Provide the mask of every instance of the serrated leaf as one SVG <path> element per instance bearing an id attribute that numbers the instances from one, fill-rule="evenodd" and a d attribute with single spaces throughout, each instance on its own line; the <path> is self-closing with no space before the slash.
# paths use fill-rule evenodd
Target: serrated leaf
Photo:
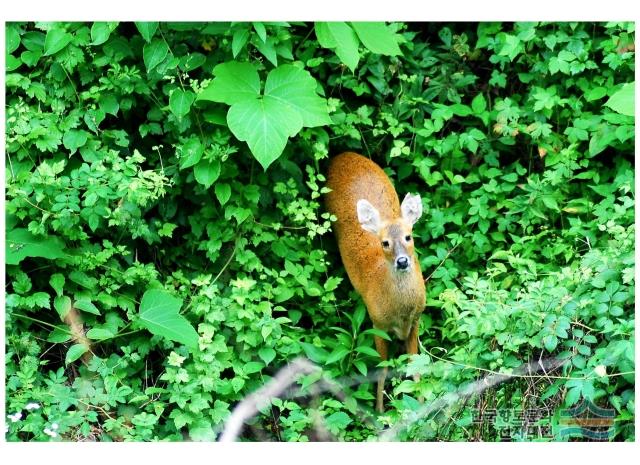
<path id="1" fill-rule="evenodd" d="M 622 88 L 613 94 L 604 105 L 607 106 L 616 112 L 628 116 L 635 116 L 635 82 L 636 81 L 624 84 Z"/>
<path id="2" fill-rule="evenodd" d="M 292 65 L 283 65 L 269 72 L 265 85 L 265 98 L 270 97 L 295 110 L 302 118 L 302 126 L 307 127 L 313 127 L 330 124 L 326 100 L 316 94 L 317 82 L 307 71 Z"/>
<path id="3" fill-rule="evenodd" d="M 217 160 L 201 160 L 194 168 L 194 176 L 197 182 L 205 186 L 205 188 L 209 188 L 217 179 L 220 175 L 221 167 L 220 161 L 216 159 Z"/>
<path id="4" fill-rule="evenodd" d="M 181 118 L 188 114 L 193 103 L 195 99 L 195 95 L 191 90 L 184 91 L 181 89 L 176 89 L 171 95 L 169 100 L 170 108 L 173 114 L 179 118 Z"/>
<path id="5" fill-rule="evenodd" d="M 334 49 L 337 55 L 343 63 L 354 72 L 359 62 L 360 56 L 358 50 L 359 40 L 353 29 L 346 22 L 317 22 L 315 25 L 316 36 L 321 46 L 325 48 Z"/>
<path id="6" fill-rule="evenodd" d="M 327 425 L 327 428 L 335 434 L 339 432 L 344 430 L 353 420 L 344 412 L 335 412 L 327 417 L 325 420 Z"/>
<path id="7" fill-rule="evenodd" d="M 97 307 L 91 302 L 85 299 L 75 300 L 74 307 L 76 308 L 92 314 L 99 315 L 101 314 Z"/>
<path id="8" fill-rule="evenodd" d="M 49 30 L 46 35 L 44 45 L 44 56 L 49 56 L 54 54 L 64 49 L 73 39 L 73 35 L 61 29 L 55 28 Z"/>
<path id="9" fill-rule="evenodd" d="M 69 349 L 65 357 L 65 366 L 79 359 L 82 355 L 86 353 L 89 349 L 85 344 L 73 344 Z"/>
<path id="10" fill-rule="evenodd" d="M 93 340 L 103 340 L 112 338 L 116 335 L 110 330 L 105 328 L 93 328 L 86 332 L 86 337 Z"/>
<path id="11" fill-rule="evenodd" d="M 215 194 L 217 198 L 221 205 L 225 205 L 229 199 L 231 194 L 231 188 L 228 184 L 224 183 L 218 183 L 215 187 Z"/>
<path id="12" fill-rule="evenodd" d="M 152 71 L 156 67 L 165 59 L 168 53 L 168 47 L 165 41 L 161 39 L 154 39 L 151 43 L 147 43 L 143 48 L 143 59 L 148 73 Z"/>
<path id="13" fill-rule="evenodd" d="M 257 70 L 254 65 L 250 63 L 232 61 L 218 65 L 212 70 L 215 78 L 210 85 L 198 95 L 197 100 L 208 100 L 223 103 L 230 105 L 258 97 L 260 93 L 260 79 Z"/>
<path id="14" fill-rule="evenodd" d="M 139 313 L 140 323 L 152 333 L 184 344 L 192 348 L 197 346 L 198 338 L 198 334 L 188 321 L 188 320 L 178 313 L 182 305 L 182 299 L 177 298 L 165 291 L 153 289 L 146 291 L 142 298 L 139 308 Z"/>
<path id="15" fill-rule="evenodd" d="M 158 27 L 158 22 L 135 22 L 136 27 L 145 41 L 148 43 L 151 41 Z"/>
<path id="16" fill-rule="evenodd" d="M 270 97 L 266 97 L 259 99 L 247 100 L 234 104 L 229 110 L 227 117 L 228 126 L 236 138 L 242 141 L 246 141 L 252 153 L 262 166 L 265 171 L 282 153 L 289 137 L 293 136 L 299 132 L 303 125 L 302 117 L 292 108 Z"/>
<path id="17" fill-rule="evenodd" d="M 46 237 L 35 236 L 26 229 L 17 228 L 7 233 L 6 237 L 5 254 L 5 260 L 7 265 L 15 265 L 19 263 L 26 257 L 40 257 L 48 259 L 55 259 L 67 257 L 63 251 L 65 248 L 64 242 L 59 238 L 50 236 Z"/>
<path id="18" fill-rule="evenodd" d="M 395 36 L 386 24 L 382 22 L 352 22 L 351 24 L 364 46 L 372 52 L 384 55 L 394 56 L 402 54 L 398 46 L 397 40 Z"/>
<path id="19" fill-rule="evenodd" d="M 477 115 L 484 112 L 486 109 L 486 102 L 485 98 L 483 94 L 479 94 L 472 100 L 471 107 L 475 115 Z"/>

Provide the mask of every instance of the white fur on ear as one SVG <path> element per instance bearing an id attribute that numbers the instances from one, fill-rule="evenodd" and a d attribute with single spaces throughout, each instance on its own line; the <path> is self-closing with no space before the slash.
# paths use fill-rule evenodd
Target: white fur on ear
<path id="1" fill-rule="evenodd" d="M 377 209 L 368 201 L 364 199 L 359 199 L 357 202 L 357 216 L 362 228 L 368 231 L 373 233 L 377 233 L 380 227 L 381 220 L 380 219 L 380 215 Z"/>
<path id="2" fill-rule="evenodd" d="M 401 205 L 402 217 L 412 225 L 421 217 L 422 213 L 422 205 L 421 198 L 418 194 L 414 195 L 407 193 Z"/>

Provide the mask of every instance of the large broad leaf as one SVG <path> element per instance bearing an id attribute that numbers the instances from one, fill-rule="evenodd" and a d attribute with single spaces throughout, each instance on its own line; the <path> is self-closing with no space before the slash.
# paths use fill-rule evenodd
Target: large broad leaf
<path id="1" fill-rule="evenodd" d="M 165 41 L 160 39 L 156 39 L 152 42 L 147 44 L 143 47 L 143 59 L 148 72 L 150 72 L 164 60 L 168 53 L 168 47 Z"/>
<path id="2" fill-rule="evenodd" d="M 265 169 L 280 156 L 289 138 L 297 134 L 303 126 L 311 127 L 330 124 L 326 100 L 316 94 L 317 82 L 307 71 L 291 65 L 283 65 L 271 71 L 266 79 L 264 95 L 260 96 L 260 79 L 254 64 L 233 61 L 216 66 L 213 71 L 215 78 L 211 84 L 198 95 L 198 100 L 209 100 L 232 105 L 227 114 L 227 125 L 234 135 L 240 140 L 247 142 L 253 155 Z"/>
<path id="3" fill-rule="evenodd" d="M 265 85 L 265 97 L 270 97 L 295 110 L 302 118 L 303 127 L 312 127 L 324 125 L 331 123 L 328 113 L 326 101 L 315 93 L 317 85 L 315 80 L 307 71 L 292 65 L 281 65 L 269 73 Z"/>
<path id="4" fill-rule="evenodd" d="M 626 84 L 609 98 L 605 104 L 607 106 L 618 113 L 628 116 L 635 116 L 635 82 L 631 82 Z"/>
<path id="5" fill-rule="evenodd" d="M 263 98 L 244 101 L 231 106 L 227 116 L 227 122 L 230 129 L 239 140 L 247 142 L 252 153 L 265 170 L 280 156 L 286 145 L 288 138 L 298 133 L 304 124 L 300 115 L 292 108 L 271 97 Z"/>
<path id="6" fill-rule="evenodd" d="M 72 34 L 69 33 L 61 29 L 52 29 L 47 32 L 44 44 L 44 55 L 47 56 L 52 55 L 58 52 L 64 48 L 70 43 L 73 38 Z"/>
<path id="7" fill-rule="evenodd" d="M 349 67 L 354 72 L 361 56 L 358 51 L 359 42 L 358 37 L 350 26 L 343 22 L 317 22 L 315 26 L 316 35 L 321 46 L 325 48 L 334 49 L 337 55 L 343 63 Z"/>
<path id="8" fill-rule="evenodd" d="M 211 84 L 198 95 L 198 100 L 209 100 L 223 103 L 230 105 L 256 98 L 260 93 L 260 79 L 254 64 L 231 61 L 217 65 L 213 71 L 215 78 Z"/>
<path id="9" fill-rule="evenodd" d="M 188 321 L 188 320 L 178 313 L 182 304 L 182 300 L 173 296 L 167 292 L 162 290 L 147 290 L 143 296 L 139 309 L 139 316 L 141 324 L 152 333 L 184 344 L 190 347 L 196 347 L 198 339 L 198 334 Z"/>
<path id="10" fill-rule="evenodd" d="M 40 257 L 50 259 L 54 259 L 66 257 L 64 250 L 65 246 L 63 241 L 57 237 L 45 237 L 35 236 L 27 230 L 19 228 L 7 233 L 6 239 L 5 256 L 6 264 L 11 265 L 16 265 L 26 257 Z"/>
<path id="11" fill-rule="evenodd" d="M 397 39 L 390 29 L 383 22 L 353 22 L 351 25 L 366 48 L 375 53 L 393 56 L 402 54 L 398 46 Z"/>

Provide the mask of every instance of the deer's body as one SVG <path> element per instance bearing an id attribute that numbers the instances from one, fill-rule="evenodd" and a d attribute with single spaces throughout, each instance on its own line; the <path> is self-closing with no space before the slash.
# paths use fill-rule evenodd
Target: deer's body
<path id="1" fill-rule="evenodd" d="M 338 218 L 333 226 L 342 260 L 353 286 L 363 298 L 374 327 L 387 331 L 405 342 L 407 353 L 417 354 L 417 339 L 419 318 L 425 304 L 425 288 L 418 260 L 415 255 L 411 235 L 412 226 L 422 213 L 420 197 L 408 194 L 401 206 L 396 192 L 384 171 L 372 161 L 355 153 L 346 152 L 333 158 L 329 164 L 327 185 L 332 191 L 326 195 L 326 208 Z M 386 375 L 386 367 L 378 379 L 377 408 L 382 412 L 384 382 Z M 375 336 L 377 350 L 384 361 L 388 358 L 387 340 Z"/>

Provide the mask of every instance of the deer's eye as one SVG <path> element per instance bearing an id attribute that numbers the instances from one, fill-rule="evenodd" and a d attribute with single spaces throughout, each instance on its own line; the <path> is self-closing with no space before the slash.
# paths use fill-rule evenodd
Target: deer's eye
<path id="1" fill-rule="evenodd" d="M 390 244 L 389 245 L 389 241 L 385 240 L 381 242 L 383 243 L 382 244 L 383 248 L 388 248 Z"/>
<path id="2" fill-rule="evenodd" d="M 405 237 L 405 241 L 407 242 L 411 241 L 411 237 L 412 236 L 408 235 L 406 236 Z"/>

